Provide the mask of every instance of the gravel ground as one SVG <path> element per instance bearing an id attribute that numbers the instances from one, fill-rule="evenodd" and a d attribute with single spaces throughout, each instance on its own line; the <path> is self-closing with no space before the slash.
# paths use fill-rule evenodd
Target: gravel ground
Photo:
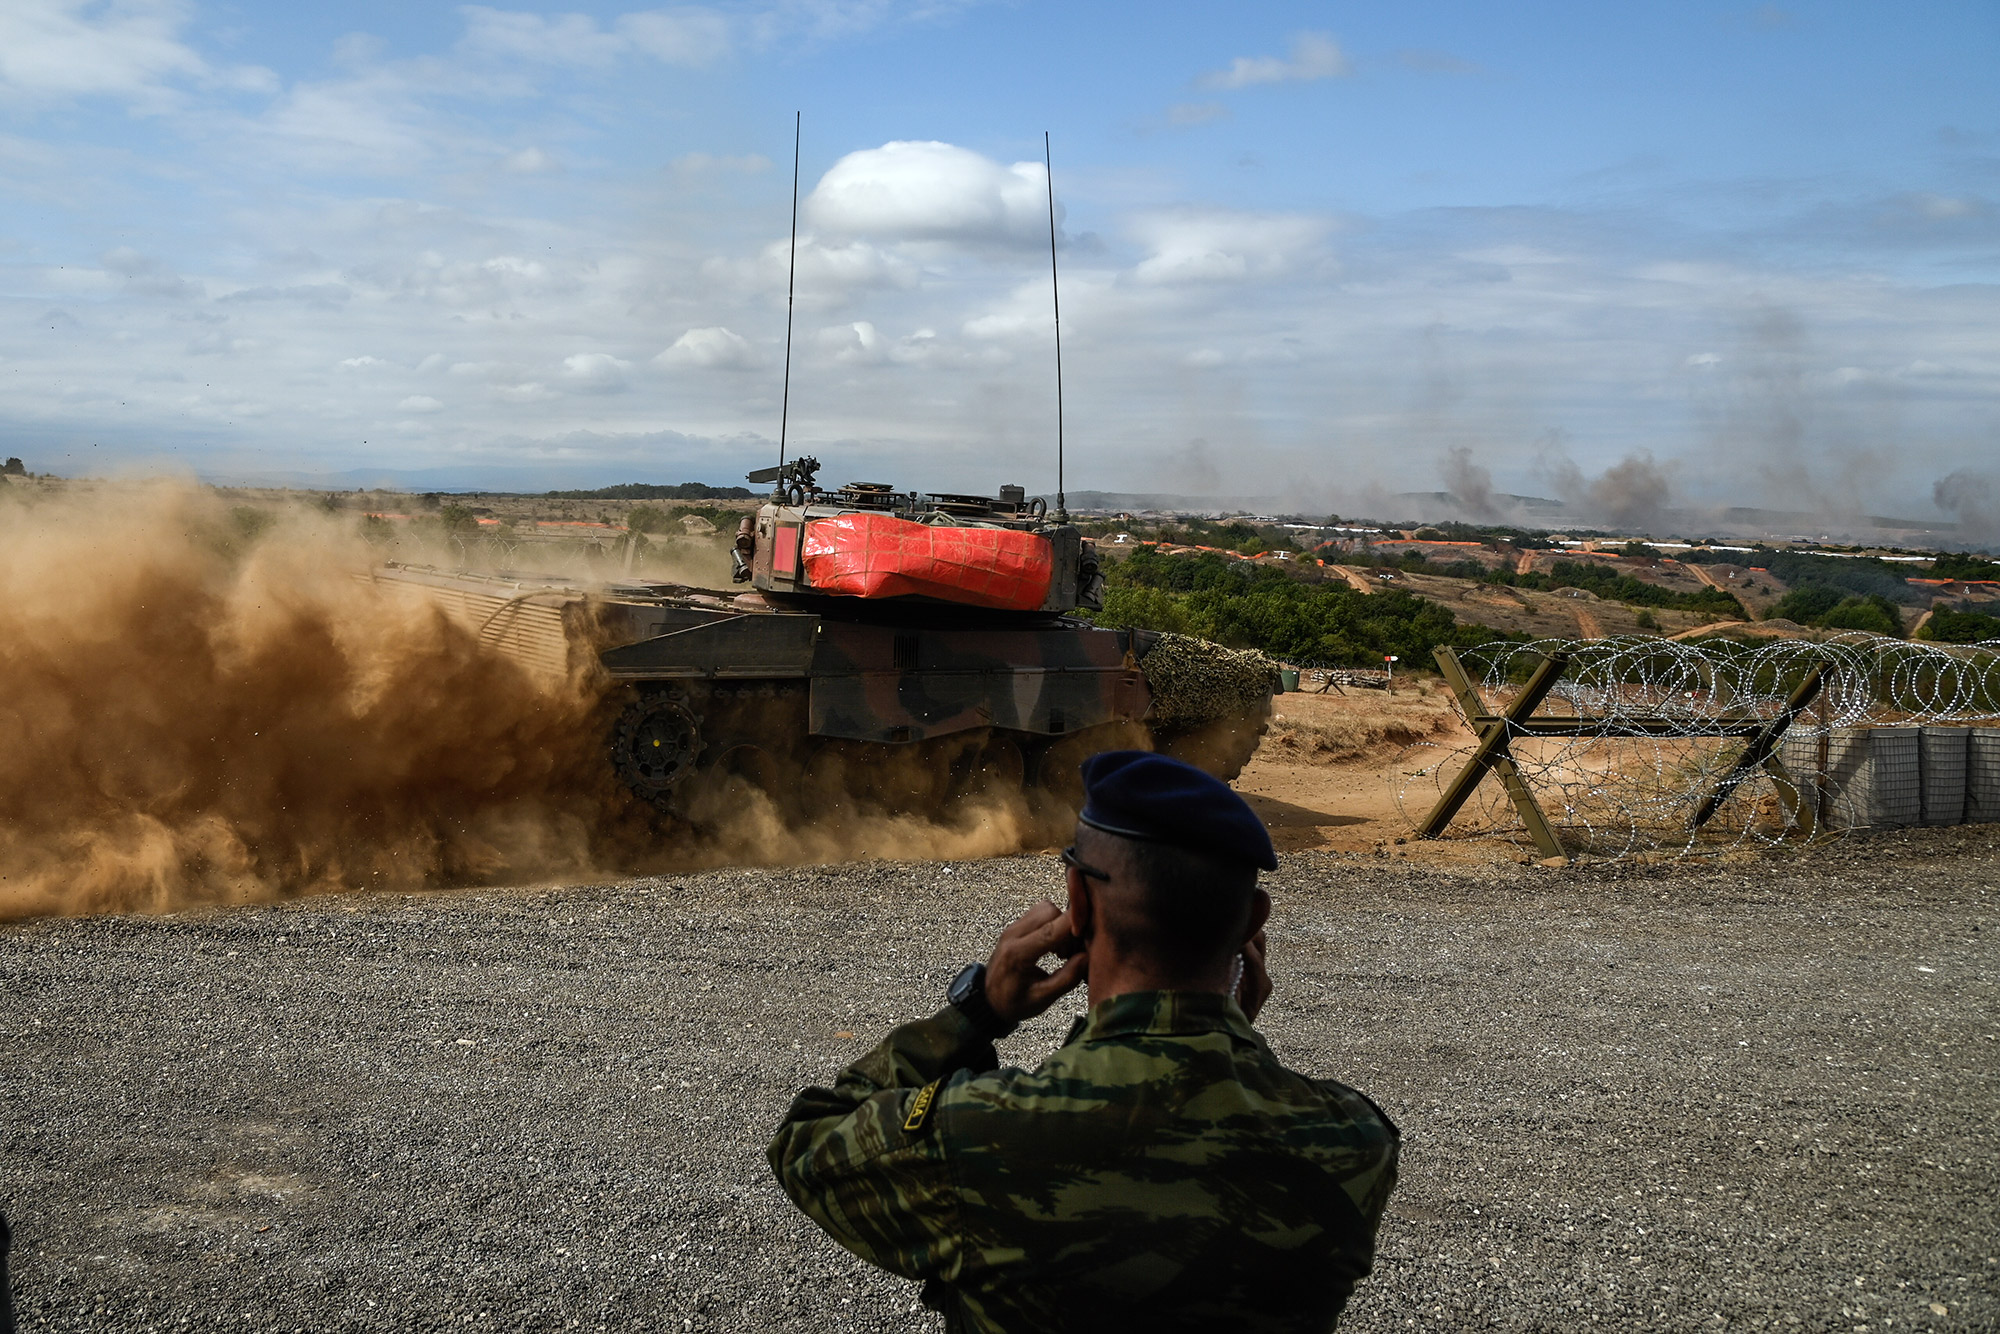
<path id="1" fill-rule="evenodd" d="M 16 1296 L 28 1330 L 932 1329 L 911 1286 L 855 1263 L 795 1214 L 766 1174 L 761 1145 L 796 1086 L 826 1080 L 891 1023 L 933 1008 L 949 974 L 1057 878 L 1049 857 L 731 873 L 595 886 L 405 896 L 355 895 L 169 917 L 42 921 L 0 928 L 0 1205 L 17 1226 Z M 1273 961 L 1279 990 L 1261 1025 L 1287 1063 L 1367 1089 L 1405 1129 L 1404 1177 L 1384 1226 L 1379 1266 L 1350 1309 L 1346 1329 L 2000 1329 L 1994 1072 L 2000 1068 L 2000 830 L 1974 827 L 1857 839 L 1811 855 L 1669 868 L 1427 870 L 1389 859 L 1296 854 L 1274 879 Z M 1062 1006 L 1006 1043 L 1003 1057 L 1031 1064 L 1059 1034 L 1073 1007 Z"/>

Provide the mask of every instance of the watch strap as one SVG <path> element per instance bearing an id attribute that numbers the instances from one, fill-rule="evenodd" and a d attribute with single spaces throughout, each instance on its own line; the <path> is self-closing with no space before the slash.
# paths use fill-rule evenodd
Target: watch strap
<path id="1" fill-rule="evenodd" d="M 948 992 L 948 999 L 980 1036 L 990 1042 L 1006 1037 L 1016 1029 L 1016 1024 L 1004 1022 L 993 1008 L 985 991 L 986 969 L 984 964 L 974 964 L 961 972 Z"/>

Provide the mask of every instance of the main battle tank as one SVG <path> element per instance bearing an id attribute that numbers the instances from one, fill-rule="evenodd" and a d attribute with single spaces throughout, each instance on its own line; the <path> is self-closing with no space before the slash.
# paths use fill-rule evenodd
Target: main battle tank
<path id="1" fill-rule="evenodd" d="M 774 484 L 771 499 L 742 521 L 733 549 L 736 593 L 638 581 L 583 587 L 560 580 L 389 566 L 375 576 L 382 586 L 437 602 L 492 646 L 544 671 L 602 671 L 623 695 L 609 744 L 616 773 L 635 794 L 670 815 L 697 818 L 705 796 L 744 780 L 809 818 L 855 804 L 925 810 L 992 786 L 1026 787 L 1075 804 L 1080 761 L 1099 750 L 1131 746 L 1159 748 L 1233 779 L 1261 736 L 1280 679 L 1269 660 L 1182 636 L 1099 627 L 1073 613 L 1101 609 L 1104 581 L 1093 542 L 1016 486 L 995 497 L 904 492 L 873 482 L 821 490 L 816 461 L 806 458 L 749 477 Z"/>

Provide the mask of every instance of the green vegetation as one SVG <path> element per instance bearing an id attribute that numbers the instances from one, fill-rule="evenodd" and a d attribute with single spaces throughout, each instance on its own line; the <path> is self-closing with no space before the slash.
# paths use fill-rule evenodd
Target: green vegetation
<path id="1" fill-rule="evenodd" d="M 678 506 L 668 512 L 667 518 L 676 523 L 685 516 L 696 515 L 708 519 L 716 528 L 718 532 L 733 538 L 738 524 L 744 516 L 744 511 L 726 506 L 697 504 Z"/>
<path id="2" fill-rule="evenodd" d="M 1772 607 L 1768 619 L 1785 619 L 1808 625 L 1816 623 L 1819 618 L 1829 613 L 1845 599 L 1839 590 L 1824 586 L 1809 584 L 1790 591 Z"/>
<path id="3" fill-rule="evenodd" d="M 1939 607 L 1916 633 L 1918 639 L 1947 643 L 1964 644 L 2000 640 L 2000 617 L 1978 612 L 1961 612 Z"/>
<path id="4" fill-rule="evenodd" d="M 1667 610 L 1685 610 L 1716 616 L 1750 620 L 1748 612 L 1734 595 L 1707 587 L 1691 592 L 1680 592 L 1644 582 L 1604 564 L 1587 561 L 1557 561 L 1549 572 L 1516 573 L 1505 568 L 1488 572 L 1483 577 L 1490 583 L 1550 591 L 1567 587 L 1581 588 L 1599 597 L 1632 605 Z"/>
<path id="5" fill-rule="evenodd" d="M 664 531 L 670 521 L 667 512 L 656 506 L 648 504 L 640 504 L 632 507 L 626 515 L 626 527 L 630 532 L 643 534 Z"/>
<path id="6" fill-rule="evenodd" d="M 1791 551 L 1763 550 L 1751 558 L 1795 593 L 1809 587 L 1834 591 L 1843 596 L 1876 596 L 1905 605 L 1919 605 L 1929 593 L 1912 588 L 1907 581 L 1906 570 L 1878 559 L 1825 556 Z M 1696 553 L 1688 552 L 1686 558 L 1694 561 Z"/>
<path id="7" fill-rule="evenodd" d="M 1366 550 L 1341 556 L 1337 563 L 1354 567 L 1392 569 L 1404 572 L 1474 580 L 1485 578 L 1489 572 L 1486 566 L 1475 560 L 1464 558 L 1446 562 L 1435 562 L 1422 552 L 1413 550 L 1391 555 L 1374 553 Z"/>
<path id="8" fill-rule="evenodd" d="M 2000 580 L 2000 562 L 1966 553 L 1942 553 L 1937 558 L 1930 573 L 1933 578 L 1980 581 L 1987 580 Z"/>
<path id="9" fill-rule="evenodd" d="M 466 534 L 476 532 L 479 527 L 477 517 L 472 508 L 458 504 L 446 504 L 441 507 L 438 516 L 446 532 L 452 534 Z"/>
<path id="10" fill-rule="evenodd" d="M 1395 589 L 1367 596 L 1333 581 L 1308 585 L 1275 568 L 1234 561 L 1219 555 L 1165 556 L 1145 547 L 1108 571 L 1105 607 L 1093 619 L 1106 626 L 1132 626 L 1192 634 L 1232 646 L 1256 648 L 1287 661 L 1375 666 L 1387 652 L 1414 666 L 1427 664 L 1436 646 L 1470 647 L 1506 637 L 1481 626 L 1460 624 L 1448 608 Z"/>
<path id="11" fill-rule="evenodd" d="M 1896 603 L 1879 594 L 1853 595 L 1823 585 L 1807 584 L 1790 591 L 1772 607 L 1769 619 L 1785 619 L 1820 628 L 1856 630 L 1890 636 L 1900 636 L 1902 632 L 1900 614 Z"/>
<path id="12" fill-rule="evenodd" d="M 695 482 L 668 485 L 639 483 L 629 483 L 594 489 L 546 492 L 544 498 L 566 500 L 693 500 L 748 499 L 757 494 L 742 486 L 717 487 Z"/>
<path id="13" fill-rule="evenodd" d="M 1885 597 L 1877 595 L 1847 596 L 1813 623 L 1823 628 L 1860 631 L 1892 637 L 1902 636 L 1902 623 L 1897 605 Z"/>

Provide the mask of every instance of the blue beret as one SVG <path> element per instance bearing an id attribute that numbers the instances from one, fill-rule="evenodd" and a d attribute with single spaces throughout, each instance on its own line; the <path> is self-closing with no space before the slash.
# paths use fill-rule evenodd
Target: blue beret
<path id="1" fill-rule="evenodd" d="M 1087 800 L 1079 818 L 1085 824 L 1113 835 L 1177 846 L 1225 860 L 1251 863 L 1269 872 L 1277 868 L 1274 850 L 1266 827 L 1238 794 L 1224 783 L 1196 767 L 1161 754 L 1141 751 L 1112 751 L 1092 756 L 1081 766 Z"/>

